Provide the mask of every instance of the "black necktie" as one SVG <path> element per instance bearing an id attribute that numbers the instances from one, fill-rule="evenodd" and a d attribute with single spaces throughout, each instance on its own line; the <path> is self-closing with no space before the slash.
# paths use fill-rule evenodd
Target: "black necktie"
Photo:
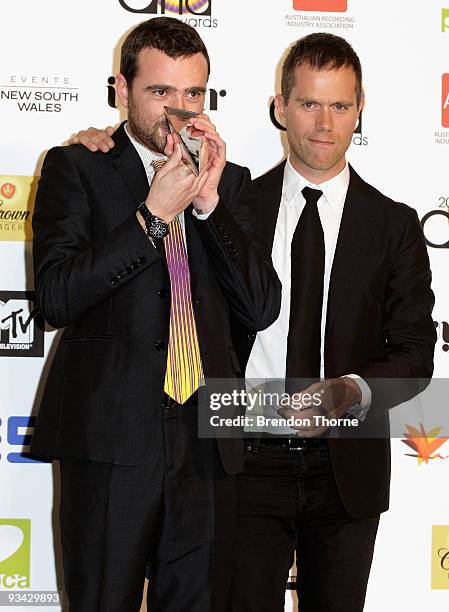
<path id="1" fill-rule="evenodd" d="M 318 212 L 317 203 L 322 194 L 322 191 L 305 187 L 302 192 L 306 202 L 293 236 L 291 248 L 291 300 L 287 354 L 286 376 L 291 379 L 296 378 L 316 379 L 320 377 L 321 314 L 322 310 L 325 257 L 325 248 L 323 231 Z M 294 386 L 287 385 L 291 393 Z"/>

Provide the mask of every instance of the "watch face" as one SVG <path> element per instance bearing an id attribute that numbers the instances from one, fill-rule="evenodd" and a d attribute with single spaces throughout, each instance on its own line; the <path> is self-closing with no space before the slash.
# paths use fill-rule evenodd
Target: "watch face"
<path id="1" fill-rule="evenodd" d="M 150 226 L 149 231 L 150 236 L 157 239 L 162 239 L 169 233 L 168 224 L 160 218 L 153 216 L 150 222 Z"/>

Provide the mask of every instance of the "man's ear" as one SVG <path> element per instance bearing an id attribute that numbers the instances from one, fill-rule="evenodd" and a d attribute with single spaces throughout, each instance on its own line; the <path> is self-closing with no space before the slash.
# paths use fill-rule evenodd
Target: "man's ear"
<path id="1" fill-rule="evenodd" d="M 277 94 L 275 97 L 275 106 L 276 112 L 279 122 L 284 128 L 286 127 L 285 114 L 285 109 L 286 105 L 282 94 Z"/>
<path id="2" fill-rule="evenodd" d="M 360 115 L 362 112 L 364 108 L 365 102 L 365 95 L 363 90 L 362 88 L 361 94 L 358 111 L 357 117 L 356 126 L 357 127 L 359 123 Z"/>
<path id="3" fill-rule="evenodd" d="M 116 76 L 116 82 L 115 80 L 117 94 L 121 104 L 124 108 L 128 108 L 128 87 L 127 82 L 124 76 L 120 72 Z"/>

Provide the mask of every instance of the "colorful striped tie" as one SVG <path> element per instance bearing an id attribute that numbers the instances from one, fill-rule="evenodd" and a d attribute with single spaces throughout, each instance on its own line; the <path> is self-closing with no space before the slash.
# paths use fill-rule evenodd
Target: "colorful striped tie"
<path id="1" fill-rule="evenodd" d="M 164 392 L 180 404 L 184 404 L 197 390 L 203 380 L 203 372 L 194 313 L 192 302 L 189 265 L 181 225 L 177 216 L 169 225 L 169 233 L 164 239 L 164 244 L 171 287 L 171 299 L 169 341 Z M 156 171 L 160 169 L 154 164 Z"/>
<path id="2" fill-rule="evenodd" d="M 177 216 L 169 225 L 170 232 L 164 239 L 164 243 L 171 286 L 171 300 L 169 342 L 166 374 L 164 392 L 180 404 L 185 403 L 198 388 L 203 377 L 203 373 L 191 293 L 189 266 L 181 226 Z"/>

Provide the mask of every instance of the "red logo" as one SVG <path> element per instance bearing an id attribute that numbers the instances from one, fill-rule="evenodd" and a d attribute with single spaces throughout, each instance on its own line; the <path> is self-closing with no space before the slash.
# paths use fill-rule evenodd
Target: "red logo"
<path id="1" fill-rule="evenodd" d="M 331 12 L 347 12 L 347 0 L 293 0 L 293 6 L 294 10 L 301 11 Z"/>
<path id="2" fill-rule="evenodd" d="M 0 192 L 5 198 L 10 199 L 14 196 L 16 189 L 15 185 L 11 183 L 5 183 L 0 187 Z"/>
<path id="3" fill-rule="evenodd" d="M 442 126 L 449 129 L 449 74 L 447 73 L 442 75 Z"/>

